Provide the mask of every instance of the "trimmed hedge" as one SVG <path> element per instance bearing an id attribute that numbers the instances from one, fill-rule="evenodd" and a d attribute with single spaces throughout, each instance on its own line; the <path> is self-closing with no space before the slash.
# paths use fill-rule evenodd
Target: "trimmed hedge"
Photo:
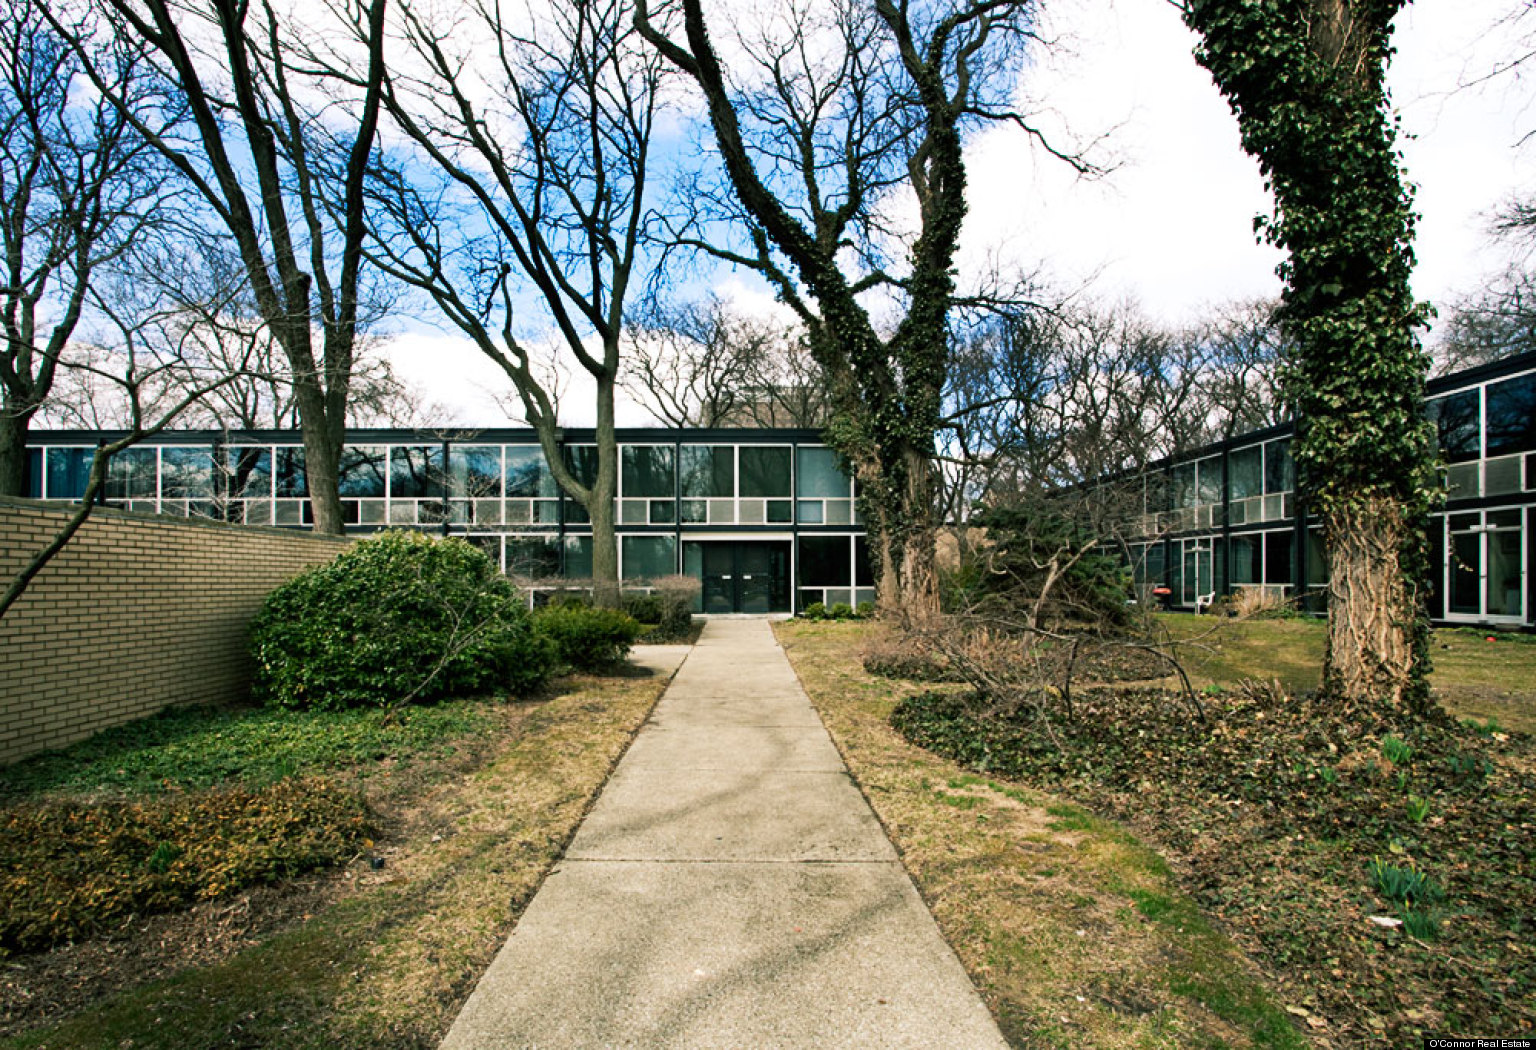
<path id="1" fill-rule="evenodd" d="M 499 690 L 525 694 L 541 685 L 553 669 L 552 647 L 537 634 L 517 592 L 482 551 L 460 538 L 434 539 L 421 533 L 396 531 L 361 540 L 330 563 L 311 569 L 271 593 L 252 625 L 252 649 L 256 664 L 254 695 L 263 702 L 280 706 L 331 709 L 358 706 L 388 706 L 410 697 L 416 701 Z"/>
<path id="2" fill-rule="evenodd" d="M 12 806 L 0 813 L 0 952 L 39 950 L 82 938 L 132 914 L 163 912 L 342 861 L 364 848 L 373 830 L 363 798 L 326 780 L 294 778 L 261 789 L 232 788 L 173 794 L 145 802 L 56 802 Z"/>
<path id="3" fill-rule="evenodd" d="M 639 622 L 622 611 L 568 604 L 546 606 L 536 612 L 534 620 L 538 631 L 552 642 L 559 661 L 572 669 L 583 671 L 595 671 L 605 669 L 622 662 L 642 630 Z"/>

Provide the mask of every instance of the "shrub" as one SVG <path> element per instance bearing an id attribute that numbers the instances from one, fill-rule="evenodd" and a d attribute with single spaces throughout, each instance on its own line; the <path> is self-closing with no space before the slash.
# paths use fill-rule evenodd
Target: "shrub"
<path id="1" fill-rule="evenodd" d="M 861 655 L 862 667 L 871 674 L 893 679 L 930 682 L 943 681 L 950 677 L 948 669 L 924 640 L 908 632 L 892 629 L 876 636 L 866 643 Z"/>
<path id="2" fill-rule="evenodd" d="M 838 602 L 832 605 L 827 611 L 828 617 L 835 620 L 844 620 L 853 618 L 855 614 L 852 606 L 847 603 Z"/>
<path id="3" fill-rule="evenodd" d="M 1084 622 L 1107 626 L 1123 626 L 1129 619 L 1127 604 L 1133 585 L 1127 566 L 1112 549 L 1097 544 L 1098 535 L 1085 525 L 1062 514 L 1010 507 L 993 507 L 976 516 L 974 524 L 985 528 L 990 547 L 984 552 L 985 570 L 979 573 L 974 594 L 978 604 L 1009 609 L 1032 606 L 1045 591 L 1047 621 Z M 1066 566 L 1057 573 L 1055 565 Z"/>
<path id="4" fill-rule="evenodd" d="M 552 642 L 558 661 L 573 669 L 585 671 L 601 670 L 622 662 L 641 632 L 640 624 L 632 617 L 618 610 L 567 605 L 552 605 L 539 610 L 534 617 L 537 630 Z"/>
<path id="5" fill-rule="evenodd" d="M 815 602 L 805 607 L 802 614 L 806 619 L 816 621 L 822 620 L 827 618 L 827 607 L 821 602 Z"/>
<path id="6" fill-rule="evenodd" d="M 552 655 L 533 630 L 530 618 L 516 592 L 482 551 L 460 538 L 435 540 L 417 532 L 389 532 L 360 541 L 329 564 L 311 569 L 271 592 L 251 628 L 256 670 L 253 693 L 266 703 L 290 707 L 336 708 L 397 703 L 499 689 L 526 694 L 544 681 L 552 668 Z"/>
<path id="7" fill-rule="evenodd" d="M 624 596 L 623 602 L 624 612 L 643 625 L 660 625 L 663 618 L 663 598 L 657 593 L 631 593 Z"/>
<path id="8" fill-rule="evenodd" d="M 875 612 L 875 603 L 866 601 L 858 603 L 856 610 L 856 615 L 861 618 L 870 618 L 874 616 Z"/>
<path id="9" fill-rule="evenodd" d="M 692 628 L 693 607 L 701 592 L 701 583 L 698 579 L 684 575 L 670 575 L 652 580 L 655 592 L 662 602 L 662 614 L 658 628 L 653 636 L 656 640 L 685 638 Z"/>
<path id="10" fill-rule="evenodd" d="M 364 848 L 372 826 L 361 796 L 327 781 L 294 778 L 260 789 L 238 788 L 174 794 L 146 802 L 60 802 L 10 807 L 0 819 L 0 953 L 43 949 L 86 936 L 130 915 L 163 912 L 342 861 Z"/>

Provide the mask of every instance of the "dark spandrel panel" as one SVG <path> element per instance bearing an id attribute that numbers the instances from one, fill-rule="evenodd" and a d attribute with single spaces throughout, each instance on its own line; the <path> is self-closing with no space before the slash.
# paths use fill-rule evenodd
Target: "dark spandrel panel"
<path id="1" fill-rule="evenodd" d="M 157 494 L 157 450 L 153 448 L 128 448 L 114 455 L 109 464 L 105 495 L 108 500 L 140 499 L 154 499 Z"/>
<path id="2" fill-rule="evenodd" d="M 626 498 L 672 498 L 675 493 L 675 468 L 674 451 L 671 446 L 655 446 L 635 445 L 621 447 L 621 494 Z"/>
<path id="3" fill-rule="evenodd" d="M 802 536 L 799 540 L 799 582 L 801 586 L 822 587 L 834 586 L 847 588 L 852 582 L 852 563 L 849 538 L 845 536 L 827 537 Z"/>
<path id="4" fill-rule="evenodd" d="M 275 452 L 275 488 L 277 497 L 300 498 L 308 496 L 307 479 L 305 472 L 304 451 L 302 447 L 278 447 Z"/>
<path id="5" fill-rule="evenodd" d="M 541 450 L 538 446 L 508 446 L 505 450 L 505 475 L 506 495 L 510 498 L 552 498 L 558 494 L 556 484 Z"/>
<path id="6" fill-rule="evenodd" d="M 766 447 L 742 446 L 739 451 L 741 476 L 740 483 L 742 497 L 765 498 L 787 497 L 791 495 L 791 447 Z"/>
<path id="7" fill-rule="evenodd" d="M 623 576 L 624 580 L 636 580 L 651 579 L 674 574 L 676 570 L 676 545 L 674 536 L 626 536 L 621 538 Z"/>
<path id="8" fill-rule="evenodd" d="M 584 487 L 589 487 L 595 483 L 598 472 L 598 448 L 594 445 L 567 445 L 562 449 L 566 466 L 578 483 Z"/>
<path id="9" fill-rule="evenodd" d="M 1486 455 L 1490 457 L 1536 449 L 1536 372 L 1489 385 L 1486 389 Z"/>
<path id="10" fill-rule="evenodd" d="M 211 499 L 214 493 L 213 451 L 211 447 L 166 447 L 161 450 L 161 494 L 163 499 Z"/>
<path id="11" fill-rule="evenodd" d="M 1426 406 L 1427 415 L 1436 424 L 1440 451 L 1448 463 L 1478 458 L 1481 454 L 1480 441 L 1480 392 L 1475 389 L 1430 400 Z"/>
<path id="12" fill-rule="evenodd" d="M 41 498 L 43 493 L 43 449 L 32 448 L 27 450 L 27 480 L 26 495 L 30 498 Z"/>
<path id="13" fill-rule="evenodd" d="M 1228 463 L 1230 490 L 1230 497 L 1233 501 L 1263 495 L 1263 446 L 1256 445 L 1229 453 Z"/>
<path id="14" fill-rule="evenodd" d="M 565 523 L 570 524 L 589 524 L 591 520 L 588 509 L 582 504 L 572 499 L 563 499 Z"/>
<path id="15" fill-rule="evenodd" d="M 836 454 L 829 448 L 801 446 L 797 451 L 797 476 L 796 480 L 797 496 L 804 498 L 847 498 L 851 492 L 848 477 L 839 469 Z"/>
<path id="16" fill-rule="evenodd" d="M 453 446 L 450 450 L 451 491 L 454 496 L 487 499 L 500 497 L 502 490 L 502 459 L 500 446 Z"/>
<path id="17" fill-rule="evenodd" d="M 1295 479 L 1294 463 L 1291 453 L 1291 443 L 1289 439 L 1267 442 L 1264 453 L 1265 465 L 1265 491 L 1268 495 L 1294 491 Z"/>
<path id="18" fill-rule="evenodd" d="M 273 466 L 271 449 L 265 447 L 234 446 L 226 449 L 226 471 L 230 498 L 242 498 L 265 499 L 272 497 Z"/>
<path id="19" fill-rule="evenodd" d="M 46 453 L 47 495 L 48 499 L 61 499 L 78 500 L 83 496 L 89 480 L 90 467 L 94 456 L 94 450 L 89 448 L 49 448 Z"/>
<path id="20" fill-rule="evenodd" d="M 681 478 L 682 492 L 685 497 L 698 499 L 731 497 L 735 495 L 735 477 L 734 448 L 730 446 L 684 446 L 681 450 Z"/>
<path id="21" fill-rule="evenodd" d="M 391 498 L 441 497 L 445 478 L 442 447 L 438 446 L 396 446 L 389 450 L 389 487 Z"/>
<path id="22" fill-rule="evenodd" d="M 386 477 L 387 449 L 382 446 L 347 446 L 343 450 L 339 466 L 338 487 L 341 497 L 362 498 L 383 498 L 386 493 Z"/>

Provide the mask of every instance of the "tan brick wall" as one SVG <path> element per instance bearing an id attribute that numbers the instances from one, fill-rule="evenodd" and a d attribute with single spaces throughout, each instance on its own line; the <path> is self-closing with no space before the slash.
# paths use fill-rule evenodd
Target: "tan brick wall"
<path id="1" fill-rule="evenodd" d="M 84 738 L 96 731 L 154 713 L 170 705 L 232 701 L 246 696 L 251 682 L 246 630 L 267 592 L 308 566 L 331 560 L 350 541 L 301 532 L 245 527 L 99 509 L 0 622 L 0 764 Z M 5 585 L 56 533 L 74 509 L 30 500 L 0 498 L 0 584 Z"/>

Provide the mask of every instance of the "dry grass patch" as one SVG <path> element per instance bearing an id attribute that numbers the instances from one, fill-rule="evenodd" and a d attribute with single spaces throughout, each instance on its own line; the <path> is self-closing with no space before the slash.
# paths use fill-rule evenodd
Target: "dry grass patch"
<path id="1" fill-rule="evenodd" d="M 474 760 L 461 762 L 439 777 L 414 776 L 388 787 L 373 777 L 371 795 L 388 831 L 377 846 L 385 864 L 374 871 L 364 858 L 328 880 L 323 893 L 310 889 L 315 908 L 256 941 L 239 940 L 227 955 L 111 995 L 57 1024 L 0 1044 L 17 1047 L 162 1047 L 173 1050 L 233 1045 L 332 1048 L 434 1047 L 571 835 L 624 749 L 661 694 L 666 678 L 571 678 L 547 701 L 504 709 L 505 723 L 485 736 Z"/>
<path id="2" fill-rule="evenodd" d="M 874 677 L 861 668 L 858 654 L 870 625 L 789 623 L 777 625 L 778 636 L 844 757 L 893 840 L 937 920 L 1015 1047 L 1100 1047 L 1305 1046 L 1247 959 L 1216 931 L 1181 892 L 1164 860 L 1121 828 L 1050 796 L 972 773 L 905 742 L 889 727 L 890 712 L 901 698 L 924 687 Z"/>

